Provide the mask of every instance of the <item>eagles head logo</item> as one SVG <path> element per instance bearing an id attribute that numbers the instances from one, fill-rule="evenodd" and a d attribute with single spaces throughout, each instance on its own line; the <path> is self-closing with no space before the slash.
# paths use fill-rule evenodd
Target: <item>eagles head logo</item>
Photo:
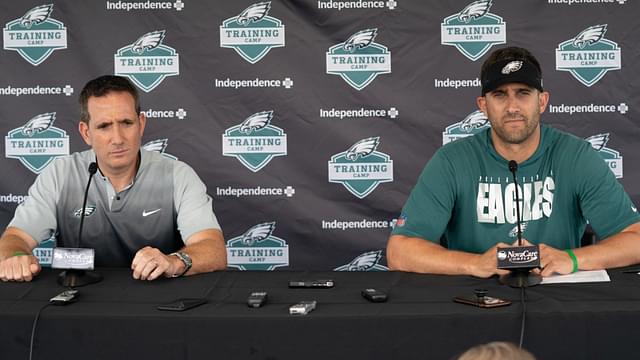
<path id="1" fill-rule="evenodd" d="M 489 121 L 485 114 L 481 111 L 477 110 L 466 117 L 460 124 L 460 129 L 468 133 L 469 133 L 475 129 L 478 129 L 486 125 Z"/>
<path id="2" fill-rule="evenodd" d="M 465 23 L 469 23 L 471 21 L 482 17 L 487 14 L 492 4 L 492 0 L 480 0 L 471 3 L 462 10 L 458 15 L 458 20 Z"/>
<path id="3" fill-rule="evenodd" d="M 343 44 L 343 48 L 344 50 L 352 53 L 359 49 L 365 48 L 371 44 L 375 38 L 377 34 L 377 29 L 365 29 L 357 32 L 348 38 Z"/>
<path id="4" fill-rule="evenodd" d="M 149 151 L 153 152 L 164 153 L 165 150 L 168 145 L 168 139 L 164 138 L 166 139 L 159 139 L 147 142 L 147 143 L 142 146 L 143 149 Z"/>
<path id="5" fill-rule="evenodd" d="M 603 134 L 599 134 L 591 136 L 585 139 L 585 140 L 589 142 L 593 148 L 597 151 L 601 151 L 605 146 L 609 140 L 610 133 L 604 133 Z"/>
<path id="6" fill-rule="evenodd" d="M 523 62 L 521 61 L 511 61 L 504 66 L 501 71 L 502 74 L 507 75 L 511 73 L 515 72 L 521 69 Z"/>
<path id="7" fill-rule="evenodd" d="M 584 30 L 577 35 L 573 40 L 573 46 L 577 48 L 584 49 L 587 45 L 591 45 L 596 43 L 600 41 L 604 36 L 606 32 L 607 28 L 606 24 L 602 25 L 598 25 L 592 26 Z"/>
<path id="8" fill-rule="evenodd" d="M 51 14 L 53 8 L 53 4 L 49 4 L 47 5 L 43 5 L 35 7 L 30 10 L 21 17 L 20 24 L 25 28 L 29 29 L 35 24 L 39 24 L 47 20 Z"/>
<path id="9" fill-rule="evenodd" d="M 362 254 L 350 262 L 347 266 L 347 271 L 365 271 L 370 269 L 374 267 L 381 259 L 382 255 L 382 250 L 377 250 Z"/>
<path id="10" fill-rule="evenodd" d="M 260 20 L 266 16 L 269 11 L 271 7 L 271 1 L 267 2 L 262 2 L 254 4 L 250 6 L 243 11 L 238 15 L 236 20 L 239 25 L 246 26 L 252 22 L 256 22 Z"/>
<path id="11" fill-rule="evenodd" d="M 508 235 L 508 236 L 512 238 L 516 238 L 517 236 L 518 229 L 517 225 L 513 228 L 512 228 Z M 528 225 L 528 222 L 522 222 L 521 225 L 521 231 L 523 234 Z"/>
<path id="12" fill-rule="evenodd" d="M 90 205 L 89 205 L 85 207 L 85 209 L 84 216 L 87 217 L 91 216 L 96 210 L 96 206 Z M 73 216 L 79 218 L 81 217 L 82 212 L 82 208 L 78 208 L 73 212 Z"/>
<path id="13" fill-rule="evenodd" d="M 348 149 L 345 154 L 345 159 L 352 161 L 356 161 L 358 158 L 367 156 L 374 152 L 379 144 L 379 137 L 372 137 L 370 138 L 363 139 L 357 142 Z"/>
<path id="14" fill-rule="evenodd" d="M 165 29 L 160 31 L 155 31 L 147 33 L 142 36 L 131 45 L 131 51 L 139 55 L 146 51 L 151 50 L 159 46 L 162 42 L 165 37 Z"/>
<path id="15" fill-rule="evenodd" d="M 57 113 L 53 112 L 51 113 L 46 113 L 37 115 L 28 121 L 22 128 L 22 133 L 27 136 L 31 137 L 36 134 L 43 132 L 50 128 L 54 121 Z"/>
<path id="16" fill-rule="evenodd" d="M 241 243 L 245 245 L 250 246 L 254 245 L 255 243 L 259 243 L 267 239 L 271 235 L 275 228 L 275 222 L 269 222 L 267 223 L 262 223 L 254 226 L 245 232 L 242 236 Z"/>
<path id="17" fill-rule="evenodd" d="M 254 131 L 257 131 L 266 127 L 270 122 L 273 117 L 273 110 L 269 111 L 264 111 L 256 113 L 252 115 L 242 122 L 240 126 L 239 131 L 245 134 L 249 134 Z"/>

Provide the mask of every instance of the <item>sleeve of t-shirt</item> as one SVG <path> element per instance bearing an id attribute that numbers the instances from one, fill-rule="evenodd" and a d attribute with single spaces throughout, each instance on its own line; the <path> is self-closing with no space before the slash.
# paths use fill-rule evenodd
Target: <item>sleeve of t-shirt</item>
<path id="1" fill-rule="evenodd" d="M 439 149 L 428 163 L 423 170 L 405 205 L 393 231 L 392 235 L 403 235 L 413 237 L 417 237 L 438 243 L 445 230 L 450 218 L 455 202 L 455 178 L 453 169 L 444 152 Z"/>
<path id="2" fill-rule="evenodd" d="M 42 173 L 38 176 L 28 191 L 28 196 L 22 203 L 17 206 L 14 217 L 8 225 L 8 227 L 15 227 L 21 229 L 32 237 L 35 241 L 39 243 L 50 238 L 56 232 L 57 224 L 56 204 L 59 197 L 63 179 L 57 176 L 58 173 L 64 173 L 64 171 L 60 172 L 58 168 L 63 166 L 63 163 L 58 159 L 44 169 Z"/>
<path id="3" fill-rule="evenodd" d="M 178 162 L 174 167 L 174 203 L 176 204 L 177 220 L 178 229 L 185 244 L 189 237 L 198 232 L 209 229 L 221 229 L 213 210 L 213 202 L 211 197 L 207 194 L 205 185 L 190 166 L 182 162 Z"/>
<path id="4" fill-rule="evenodd" d="M 612 236 L 632 224 L 640 221 L 640 216 L 631 200 L 604 160 L 589 144 L 585 143 L 584 148 L 575 169 L 577 176 L 579 205 L 584 217 L 588 220 L 596 234 L 602 239 Z"/>

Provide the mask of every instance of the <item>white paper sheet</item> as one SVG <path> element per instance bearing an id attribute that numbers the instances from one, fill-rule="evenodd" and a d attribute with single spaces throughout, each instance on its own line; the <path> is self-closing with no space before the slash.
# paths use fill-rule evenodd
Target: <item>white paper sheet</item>
<path id="1" fill-rule="evenodd" d="M 593 270 L 591 271 L 579 271 L 575 273 L 571 274 L 563 275 L 554 275 L 547 277 L 543 278 L 542 284 L 569 283 L 577 283 L 600 282 L 611 282 L 610 278 L 606 270 Z"/>

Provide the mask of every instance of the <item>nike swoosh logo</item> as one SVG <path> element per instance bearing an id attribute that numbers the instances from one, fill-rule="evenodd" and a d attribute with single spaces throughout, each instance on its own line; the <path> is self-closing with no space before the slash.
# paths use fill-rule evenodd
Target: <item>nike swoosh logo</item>
<path id="1" fill-rule="evenodd" d="M 162 210 L 161 207 L 160 209 L 152 210 L 153 211 L 148 211 L 144 210 L 142 214 L 143 217 L 147 217 L 148 216 L 156 213 Z"/>

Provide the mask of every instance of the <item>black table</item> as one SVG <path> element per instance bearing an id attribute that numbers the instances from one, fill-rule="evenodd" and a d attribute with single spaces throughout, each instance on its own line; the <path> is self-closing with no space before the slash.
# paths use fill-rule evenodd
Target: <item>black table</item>
<path id="1" fill-rule="evenodd" d="M 520 290 L 499 285 L 495 279 L 424 275 L 394 272 L 327 272 L 323 273 L 259 272 L 223 272 L 149 282 L 134 281 L 127 269 L 100 269 L 105 278 L 102 282 L 81 288 L 78 302 L 67 306 L 50 306 L 43 309 L 37 326 L 33 359 L 338 359 L 449 359 L 471 346 L 492 341 L 518 342 L 521 322 Z M 636 342 L 640 338 L 640 276 L 611 269 L 612 283 L 541 285 L 527 290 L 525 346 L 541 359 L 639 359 L 640 349 Z M 63 289 L 56 284 L 57 271 L 45 270 L 32 283 L 0 283 L 0 359 L 28 359 L 32 323 L 39 309 Z M 473 295 L 474 288 L 486 288 L 491 296 L 512 300 L 513 304 L 503 308 L 484 309 L 452 302 L 454 295 Z M 154 306 L 180 297 L 206 297 L 209 303 L 185 312 L 161 312 Z M 336 284 L 333 289 L 288 289 L 288 279 L 334 279 Z M 318 300 L 318 308 L 307 316 L 288 315 L 288 307 L 301 300 Z M 372 287 L 389 292 L 389 302 L 370 304 L 360 296 L 360 289 Z M 257 290 L 268 290 L 270 300 L 265 307 L 256 310 L 245 305 L 248 294 Z"/>

